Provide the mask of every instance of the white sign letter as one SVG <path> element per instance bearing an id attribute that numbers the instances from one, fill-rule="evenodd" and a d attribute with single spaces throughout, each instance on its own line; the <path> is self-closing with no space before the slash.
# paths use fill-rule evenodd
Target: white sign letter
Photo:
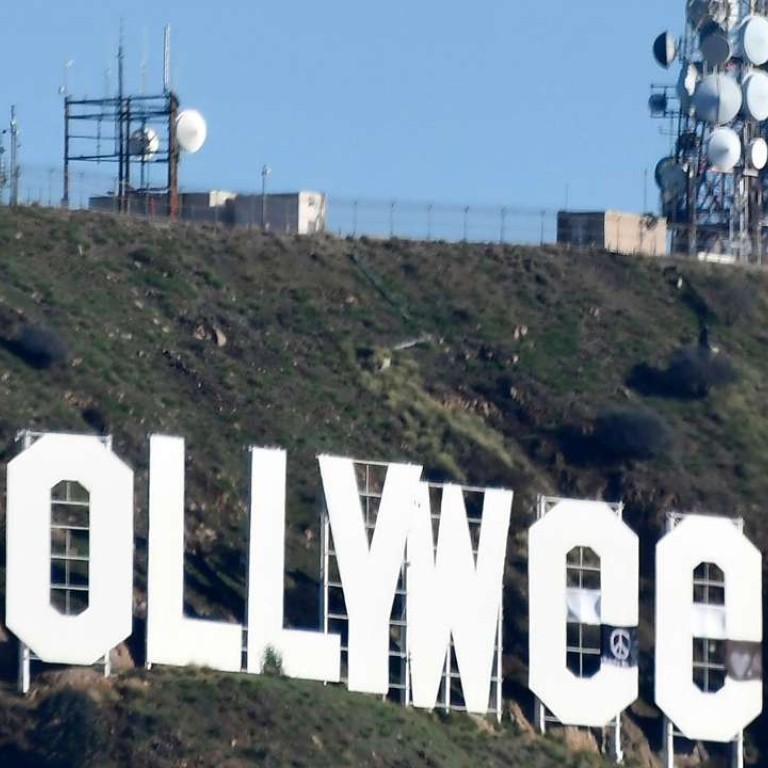
<path id="1" fill-rule="evenodd" d="M 435 705 L 452 634 L 467 712 L 487 714 L 495 644 L 500 616 L 506 547 L 512 500 L 511 491 L 485 490 L 476 565 L 461 486 L 450 485 L 443 488 L 437 551 L 435 557 L 428 483 L 421 483 L 419 498 L 415 506 L 415 521 L 408 538 L 407 613 L 413 704 L 418 707 L 431 708 Z"/>
<path id="2" fill-rule="evenodd" d="M 44 662 L 91 665 L 131 634 L 133 598 L 133 472 L 96 437 L 50 434 L 42 437 L 7 465 L 7 568 L 6 619 L 8 628 Z M 75 554 L 70 548 L 52 551 L 52 489 L 63 482 L 78 483 L 87 494 L 88 523 L 81 532 L 88 536 L 87 552 Z M 63 566 L 87 556 L 87 608 L 77 615 L 65 615 L 51 604 L 52 554 Z M 70 591 L 71 583 L 68 576 L 60 587 L 62 594 Z"/>
<path id="3" fill-rule="evenodd" d="M 733 739 L 762 711 L 762 679 L 738 679 L 726 675 L 723 687 L 716 691 L 704 692 L 693 682 L 693 637 L 759 643 L 762 639 L 761 554 L 730 519 L 688 515 L 659 542 L 656 549 L 656 624 L 655 701 L 686 738 L 725 742 Z M 694 570 L 705 562 L 716 565 L 724 576 L 724 605 L 707 609 L 705 603 L 694 601 Z M 718 607 L 721 621 L 717 621 Z"/>
<path id="4" fill-rule="evenodd" d="M 385 695 L 389 688 L 388 654 L 389 650 L 389 622 L 399 574 L 403 563 L 406 538 L 422 466 L 392 464 L 388 467 L 372 541 L 369 548 L 355 474 L 353 460 L 322 455 L 319 460 L 323 485 L 349 623 L 348 648 L 348 690 Z"/>
<path id="5" fill-rule="evenodd" d="M 638 625 L 638 539 L 607 504 L 597 502 L 562 500 L 529 530 L 529 687 L 562 724 L 601 727 L 634 701 L 638 692 L 638 674 L 636 665 L 601 664 L 599 670 L 591 677 L 579 677 L 566 667 L 567 632 L 566 623 L 570 606 L 575 608 L 575 618 L 583 624 L 606 625 L 630 629 Z M 600 592 L 579 588 L 568 590 L 566 559 L 569 552 L 578 547 L 590 548 L 600 559 Z M 630 648 L 628 639 L 624 649 L 629 657 Z"/>
<path id="6" fill-rule="evenodd" d="M 340 639 L 338 635 L 326 635 L 315 632 L 284 629 L 284 560 L 285 538 L 286 455 L 284 450 L 251 448 L 251 494 L 248 584 L 248 622 L 247 671 L 260 674 L 265 653 L 270 647 L 280 654 L 284 672 L 289 676 L 337 683 L 340 678 Z"/>
<path id="7" fill-rule="evenodd" d="M 238 624 L 186 618 L 183 614 L 184 563 L 184 441 L 180 438 L 152 435 L 150 440 L 149 535 L 147 630 L 147 662 L 180 666 L 196 664 L 224 671 L 240 671 L 241 665 L 242 627 Z"/>

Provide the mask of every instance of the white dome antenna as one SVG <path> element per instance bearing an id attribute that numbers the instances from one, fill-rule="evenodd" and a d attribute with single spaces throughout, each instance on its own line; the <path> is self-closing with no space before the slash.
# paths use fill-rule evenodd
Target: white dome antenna
<path id="1" fill-rule="evenodd" d="M 185 109 L 180 112 L 176 118 L 176 135 L 178 144 L 181 149 L 191 154 L 195 153 L 201 149 L 207 138 L 207 125 L 205 120 L 201 113 L 194 109 Z"/>

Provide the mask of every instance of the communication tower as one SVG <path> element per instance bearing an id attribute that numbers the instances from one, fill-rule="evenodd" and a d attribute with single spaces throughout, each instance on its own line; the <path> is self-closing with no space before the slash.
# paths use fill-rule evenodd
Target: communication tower
<path id="1" fill-rule="evenodd" d="M 170 28 L 166 26 L 164 40 L 163 92 L 145 95 L 143 81 L 140 94 L 125 93 L 123 40 L 119 45 L 117 59 L 117 92 L 102 98 L 73 98 L 64 88 L 64 173 L 62 207 L 69 207 L 71 167 L 72 162 L 109 163 L 118 165 L 114 191 L 115 210 L 126 213 L 133 208 L 175 218 L 179 211 L 179 193 L 178 170 L 182 152 L 195 153 L 202 147 L 207 135 L 206 122 L 198 110 L 180 108 L 179 98 L 170 86 Z M 162 170 L 161 178 L 153 179 L 152 171 L 158 165 Z M 146 65 L 142 62 L 142 82 Z"/>
<path id="2" fill-rule="evenodd" d="M 667 70 L 677 61 L 680 68 L 676 84 L 652 84 L 649 106 L 652 117 L 666 121 L 671 141 L 670 153 L 656 165 L 655 179 L 660 191 L 662 212 L 667 218 L 672 240 L 671 249 L 673 253 L 718 254 L 738 262 L 762 264 L 766 258 L 766 192 L 768 177 L 768 0 L 686 0 L 685 31 L 679 40 L 667 31 L 658 36 L 652 48 L 656 61 Z"/>

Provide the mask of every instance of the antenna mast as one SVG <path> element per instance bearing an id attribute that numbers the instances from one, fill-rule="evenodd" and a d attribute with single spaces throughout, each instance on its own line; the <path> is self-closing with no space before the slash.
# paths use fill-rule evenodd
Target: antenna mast
<path id="1" fill-rule="evenodd" d="M 140 95 L 145 95 L 146 91 L 146 82 L 148 62 L 149 52 L 148 52 L 147 29 L 144 27 L 143 34 L 143 44 L 142 57 L 140 67 Z"/>
<path id="2" fill-rule="evenodd" d="M 171 89 L 171 28 L 169 24 L 165 26 L 164 35 L 164 72 L 163 89 L 165 94 L 168 94 Z"/>
<path id="3" fill-rule="evenodd" d="M 10 129 L 11 140 L 10 157 L 10 197 L 9 202 L 12 207 L 18 205 L 19 195 L 19 190 L 20 170 L 18 160 L 19 143 L 18 138 L 19 134 L 18 123 L 16 116 L 16 105 L 11 106 Z"/>

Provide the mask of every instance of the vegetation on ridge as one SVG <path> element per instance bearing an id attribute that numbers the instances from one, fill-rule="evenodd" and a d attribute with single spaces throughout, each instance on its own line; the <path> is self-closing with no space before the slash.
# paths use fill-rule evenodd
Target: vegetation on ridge
<path id="1" fill-rule="evenodd" d="M 768 551 L 763 505 L 768 489 L 768 355 L 768 277 L 759 271 L 544 248 L 307 237 L 124 220 L 105 216 L 26 208 L 0 211 L 0 442 L 4 461 L 15 455 L 18 429 L 94 431 L 113 434 L 115 449 L 137 472 L 137 605 L 145 583 L 147 434 L 158 431 L 187 438 L 187 608 L 192 615 L 243 617 L 248 445 L 279 445 L 288 450 L 287 615 L 292 625 L 315 625 L 317 613 L 317 530 L 320 489 L 315 457 L 320 452 L 423 463 L 427 477 L 509 487 L 516 492 L 506 578 L 505 633 L 507 694 L 523 695 L 526 679 L 525 533 L 536 494 L 545 492 L 625 501 L 625 518 L 641 537 L 643 611 L 641 672 L 644 697 L 650 701 L 652 553 L 668 510 L 697 510 L 745 517 L 750 538 Z M 704 325 L 708 331 L 704 391 L 647 385 L 637 371 L 654 371 L 667 386 L 700 343 Z M 757 727 L 750 737 L 751 754 L 766 753 Z M 129 646 L 135 662 L 142 663 L 141 630 Z M 23 718 L 24 704 L 7 705 L 13 717 Z M 5 727 L 0 738 L 13 740 L 13 728 Z M 279 685 L 272 679 L 242 685 Z M 652 729 L 661 726 L 648 709 Z"/>

